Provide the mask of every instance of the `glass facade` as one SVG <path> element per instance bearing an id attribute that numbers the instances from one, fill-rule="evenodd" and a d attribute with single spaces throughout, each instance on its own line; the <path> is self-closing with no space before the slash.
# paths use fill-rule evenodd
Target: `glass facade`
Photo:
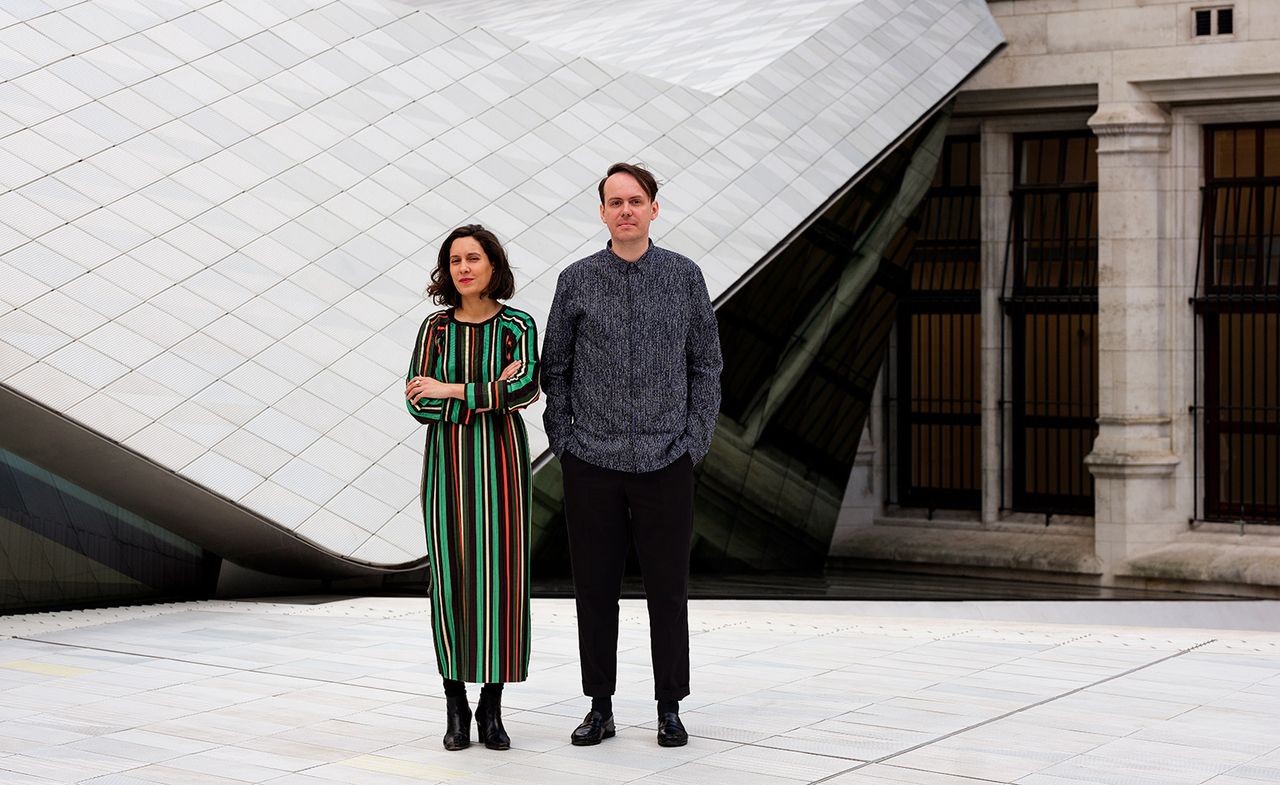
<path id="1" fill-rule="evenodd" d="M 199 547 L 5 450 L 0 448 L 0 613 L 167 599 L 196 599 L 213 595 L 221 560 Z"/>

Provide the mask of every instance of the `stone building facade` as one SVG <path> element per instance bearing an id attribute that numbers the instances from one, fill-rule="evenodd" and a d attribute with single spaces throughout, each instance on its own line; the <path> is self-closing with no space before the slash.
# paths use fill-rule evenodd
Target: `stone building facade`
<path id="1" fill-rule="evenodd" d="M 974 280 L 940 297 L 921 295 L 919 311 L 904 308 L 833 536 L 831 559 L 838 562 L 1263 596 L 1280 595 L 1280 305 L 1280 4 L 1265 1 L 1191 2 L 1176 0 L 999 0 L 988 4 L 1009 45 L 961 88 L 950 132 L 953 142 L 973 148 L 968 179 L 974 231 L 951 248 L 956 269 L 976 264 Z"/>

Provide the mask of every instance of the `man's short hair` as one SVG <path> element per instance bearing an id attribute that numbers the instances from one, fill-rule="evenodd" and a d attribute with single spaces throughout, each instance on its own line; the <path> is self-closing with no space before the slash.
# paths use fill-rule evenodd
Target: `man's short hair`
<path id="1" fill-rule="evenodd" d="M 606 180 L 611 176 L 617 173 L 625 173 L 631 175 L 641 186 L 648 196 L 651 202 L 655 200 L 658 190 L 658 183 L 653 174 L 640 165 L 622 162 L 618 162 L 610 166 L 604 178 L 599 181 L 598 188 L 600 203 L 604 205 L 604 188 Z"/>

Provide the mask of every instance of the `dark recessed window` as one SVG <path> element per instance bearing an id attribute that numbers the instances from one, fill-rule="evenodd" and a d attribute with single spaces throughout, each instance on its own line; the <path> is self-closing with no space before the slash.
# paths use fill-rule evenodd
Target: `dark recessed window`
<path id="1" fill-rule="evenodd" d="M 1192 13 L 1193 27 L 1193 33 L 1195 37 L 1201 37 L 1225 35 L 1234 35 L 1234 15 L 1232 6 L 1223 6 L 1221 7 L 1194 9 Z"/>
<path id="2" fill-rule="evenodd" d="M 1207 36 L 1212 34 L 1212 11 L 1207 9 L 1196 10 L 1194 14 L 1195 20 L 1195 34 L 1197 37 L 1202 36 Z"/>

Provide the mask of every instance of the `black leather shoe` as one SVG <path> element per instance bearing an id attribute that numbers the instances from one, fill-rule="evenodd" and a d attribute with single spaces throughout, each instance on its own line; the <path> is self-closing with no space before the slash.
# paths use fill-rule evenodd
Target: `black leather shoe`
<path id="1" fill-rule="evenodd" d="M 470 746 L 470 723 L 473 716 L 465 696 L 459 697 L 446 696 L 446 732 L 443 738 L 443 745 L 447 750 L 454 751 L 464 749 Z"/>
<path id="2" fill-rule="evenodd" d="M 475 711 L 475 716 L 478 740 L 489 749 L 498 750 L 506 750 L 510 748 L 510 739 L 502 723 L 500 709 L 500 699 L 491 699 L 483 692 Z"/>
<path id="3" fill-rule="evenodd" d="M 576 746 L 589 746 L 599 744 L 603 739 L 615 736 L 615 725 L 613 716 L 604 717 L 601 712 L 592 710 L 588 713 L 581 724 L 571 733 L 571 743 Z"/>
<path id="4" fill-rule="evenodd" d="M 686 745 L 688 741 L 688 734 L 676 712 L 664 712 L 659 715 L 657 735 L 658 746 L 669 747 L 677 747 Z"/>

